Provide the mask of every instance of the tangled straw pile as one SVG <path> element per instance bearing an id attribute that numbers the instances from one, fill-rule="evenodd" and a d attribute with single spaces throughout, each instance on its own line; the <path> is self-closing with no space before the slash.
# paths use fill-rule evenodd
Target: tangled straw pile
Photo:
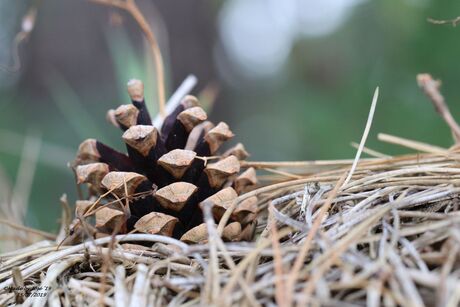
<path id="1" fill-rule="evenodd" d="M 383 156 L 360 160 L 350 181 L 344 182 L 353 161 L 321 161 L 306 163 L 264 163 L 244 162 L 249 166 L 273 170 L 277 173 L 260 177 L 272 183 L 239 197 L 216 226 L 209 208 L 205 207 L 204 215 L 209 235 L 208 244 L 188 245 L 173 238 L 146 234 L 131 234 L 106 237 L 73 246 L 59 246 L 53 241 L 42 241 L 24 249 L 1 255 L 0 280 L 0 305 L 24 301 L 24 305 L 43 306 L 77 305 L 144 306 L 184 305 L 287 306 L 294 304 L 301 306 L 381 306 L 457 306 L 460 301 L 460 263 L 458 259 L 460 247 L 460 148 L 445 149 L 381 134 L 380 139 L 408 147 L 422 153 L 396 157 Z M 260 199 L 257 234 L 253 242 L 224 243 L 219 234 L 232 211 L 245 199 L 255 195 Z M 9 287 L 39 286 L 50 291 L 43 297 L 24 297 L 21 291 L 8 291 Z M 296 178 L 286 181 L 286 176 Z"/>
<path id="2" fill-rule="evenodd" d="M 30 298 L 25 301 L 42 307 L 48 301 L 52 306 L 68 302 L 74 305 L 101 302 L 110 306 L 142 306 L 146 302 L 155 306 L 186 303 L 191 305 L 215 303 L 261 305 L 294 301 L 301 304 L 307 301 L 317 305 L 336 305 L 341 304 L 378 306 L 382 301 L 388 306 L 412 304 L 416 306 L 433 305 L 435 301 L 455 307 L 460 299 L 460 268 L 457 258 L 460 245 L 460 227 L 459 197 L 460 169 L 458 165 L 460 150 L 454 149 L 441 154 L 423 154 L 366 160 L 358 166 L 351 181 L 341 188 L 339 184 L 348 167 L 312 174 L 305 178 L 279 183 L 259 189 L 239 197 L 239 202 L 253 194 L 259 194 L 261 214 L 259 218 L 258 237 L 254 242 L 223 243 L 209 213 L 206 219 L 210 236 L 209 245 L 187 245 L 174 239 L 160 236 L 135 234 L 104 238 L 74 246 L 63 246 L 57 250 L 55 242 L 43 241 L 25 249 L 2 255 L 0 282 L 2 304 L 15 302 L 15 292 L 9 294 L 6 287 L 20 284 L 50 287 L 52 291 L 44 298 Z M 131 243 L 140 241 L 152 243 L 151 248 Z M 12 272 L 16 272 L 16 279 L 11 278 Z"/>

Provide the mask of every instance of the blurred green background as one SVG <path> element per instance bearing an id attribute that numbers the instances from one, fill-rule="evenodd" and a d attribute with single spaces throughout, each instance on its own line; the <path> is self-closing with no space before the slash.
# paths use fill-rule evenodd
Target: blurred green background
<path id="1" fill-rule="evenodd" d="M 360 140 L 375 87 L 380 85 L 380 98 L 367 146 L 388 154 L 404 153 L 403 149 L 376 141 L 377 132 L 383 132 L 443 146 L 452 145 L 450 132 L 418 88 L 415 79 L 416 73 L 427 72 L 443 81 L 442 90 L 455 117 L 460 118 L 460 89 L 458 82 L 460 75 L 460 28 L 429 24 L 427 18 L 450 19 L 460 15 L 460 1 L 400 0 L 362 1 L 352 0 L 269 0 L 230 0 L 226 1 L 200 0 L 137 0 L 159 38 L 167 72 L 167 87 L 170 94 L 190 72 L 200 79 L 195 94 L 206 88 L 219 90 L 210 116 L 214 120 L 225 120 L 251 153 L 251 160 L 306 160 L 352 158 L 355 152 L 349 142 Z M 29 38 L 18 49 L 21 67 L 17 72 L 8 70 L 14 63 L 14 37 L 21 29 L 21 19 L 34 1 L 1 0 L 0 5 L 0 171 L 3 185 L 16 186 L 15 194 L 1 189 L 0 201 L 28 203 L 26 225 L 52 231 L 56 230 L 60 211 L 59 196 L 66 192 L 71 202 L 76 199 L 72 173 L 65 164 L 71 160 L 79 143 L 86 138 L 94 137 L 121 149 L 120 133 L 105 121 L 106 110 L 129 101 L 125 88 L 126 80 L 135 77 L 145 80 L 149 105 L 156 106 L 155 77 L 141 33 L 132 20 L 122 12 L 83 1 L 69 0 L 44 0 L 40 3 L 35 27 Z"/>

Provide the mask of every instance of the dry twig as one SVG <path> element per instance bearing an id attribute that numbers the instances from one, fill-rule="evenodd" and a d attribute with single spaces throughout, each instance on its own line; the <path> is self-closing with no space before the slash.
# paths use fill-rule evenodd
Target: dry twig
<path id="1" fill-rule="evenodd" d="M 430 23 L 438 25 L 448 24 L 452 24 L 452 26 L 456 27 L 460 22 L 460 16 L 457 17 L 453 19 L 445 20 L 441 20 L 430 18 L 427 19 Z"/>
<path id="2" fill-rule="evenodd" d="M 436 110 L 441 116 L 451 129 L 455 142 L 458 143 L 460 142 L 460 127 L 451 114 L 449 109 L 442 95 L 439 90 L 441 83 L 439 80 L 434 80 L 430 74 L 417 74 L 417 80 L 418 84 L 423 91 L 433 104 Z"/>
<path id="3" fill-rule="evenodd" d="M 158 41 L 153 31 L 139 8 L 134 0 L 89 0 L 89 1 L 100 4 L 121 9 L 129 13 L 136 22 L 142 31 L 150 46 L 155 67 L 157 83 L 159 110 L 163 118 L 166 116 L 166 108 L 165 106 L 166 102 L 164 71 L 163 61 Z"/>
<path id="4" fill-rule="evenodd" d="M 28 39 L 32 32 L 35 26 L 36 19 L 38 7 L 41 1 L 35 1 L 35 4 L 31 7 L 29 9 L 22 19 L 21 26 L 21 31 L 17 33 L 15 37 L 13 42 L 12 51 L 13 63 L 11 67 L 5 66 L 0 65 L 0 70 L 4 70 L 13 73 L 18 72 L 21 68 L 21 63 L 19 53 L 19 49 L 20 45 Z"/>

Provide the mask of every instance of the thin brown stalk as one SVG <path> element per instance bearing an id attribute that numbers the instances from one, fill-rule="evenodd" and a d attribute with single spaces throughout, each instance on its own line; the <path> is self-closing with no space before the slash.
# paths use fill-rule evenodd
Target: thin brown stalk
<path id="1" fill-rule="evenodd" d="M 0 223 L 16 229 L 22 231 L 38 235 L 50 240 L 54 240 L 56 239 L 56 235 L 43 231 L 32 228 L 26 226 L 20 225 L 5 219 L 1 218 L 0 219 Z"/>
<path id="2" fill-rule="evenodd" d="M 19 54 L 19 48 L 21 44 L 27 40 L 30 36 L 35 26 L 37 13 L 39 5 L 40 5 L 41 1 L 35 1 L 35 3 L 33 4 L 22 18 L 21 31 L 17 33 L 14 39 L 11 51 L 12 52 L 13 62 L 11 67 L 0 65 L 0 70 L 4 70 L 11 73 L 17 73 L 21 68 L 21 62 Z"/>
<path id="3" fill-rule="evenodd" d="M 287 172 L 274 169 L 270 168 L 263 168 L 265 171 L 279 175 L 282 175 L 280 176 L 292 179 L 299 179 L 303 178 L 303 176 L 297 175 Z"/>
<path id="4" fill-rule="evenodd" d="M 349 172 L 343 184 L 344 185 L 346 185 L 351 179 L 359 161 L 362 152 L 367 139 L 368 134 L 370 130 L 373 119 L 379 94 L 379 87 L 377 87 L 374 93 L 372 101 L 371 106 L 365 128 L 354 160 Z"/>
<path id="5" fill-rule="evenodd" d="M 276 278 L 275 285 L 275 296 L 277 305 L 283 307 L 289 306 L 288 302 L 286 299 L 286 292 L 285 285 L 283 281 L 284 274 L 283 270 L 282 257 L 281 247 L 280 247 L 278 230 L 274 218 L 271 224 L 271 236 L 274 258 L 274 266 L 275 280 Z M 273 205 L 271 205 L 270 210 L 271 215 L 273 216 Z"/>
<path id="6" fill-rule="evenodd" d="M 383 133 L 379 133 L 377 138 L 381 141 L 402 146 L 411 149 L 416 150 L 422 152 L 441 155 L 448 155 L 448 150 L 444 148 L 437 146 L 421 142 L 408 139 L 387 134 Z"/>
<path id="7" fill-rule="evenodd" d="M 166 107 L 164 69 L 163 61 L 158 41 L 153 31 L 139 8 L 134 0 L 88 0 L 92 2 L 111 7 L 115 7 L 124 10 L 129 13 L 136 22 L 142 31 L 150 46 L 150 48 L 155 67 L 157 83 L 158 97 L 160 114 L 164 117 L 166 116 Z"/>
<path id="8" fill-rule="evenodd" d="M 206 273 L 206 282 L 204 291 L 204 295 L 208 304 L 214 304 L 218 302 L 220 291 L 220 286 L 218 282 L 218 273 L 219 269 L 217 252 L 216 239 L 211 236 L 216 235 L 213 231 L 214 225 L 214 220 L 212 217 L 211 210 L 212 204 L 206 202 L 203 206 L 205 221 L 207 227 L 209 238 L 209 263 L 208 270 Z"/>
<path id="9" fill-rule="evenodd" d="M 389 159 L 393 157 L 388 155 L 387 155 L 375 150 L 369 148 L 365 146 L 363 148 L 363 153 L 365 153 L 374 158 L 380 158 Z M 359 144 L 355 142 L 351 142 L 351 146 L 356 149 L 360 148 L 359 147 Z"/>
<path id="10" fill-rule="evenodd" d="M 430 23 L 438 25 L 451 24 L 455 27 L 456 26 L 460 23 L 460 16 L 457 17 L 453 19 L 443 20 L 441 20 L 430 18 L 427 19 Z"/>
<path id="11" fill-rule="evenodd" d="M 460 142 L 460 127 L 456 121 L 453 117 L 439 89 L 442 83 L 438 80 L 434 80 L 430 74 L 417 74 L 417 82 L 419 86 L 430 100 L 433 104 L 436 110 L 441 116 L 450 128 L 452 132 L 455 142 L 458 143 Z"/>

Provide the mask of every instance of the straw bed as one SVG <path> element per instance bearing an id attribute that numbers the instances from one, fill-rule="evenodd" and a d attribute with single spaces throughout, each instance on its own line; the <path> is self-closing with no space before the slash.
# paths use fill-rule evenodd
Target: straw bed
<path id="1" fill-rule="evenodd" d="M 174 239 L 155 235 L 133 234 L 104 238 L 74 246 L 60 246 L 51 241 L 41 241 L 33 247 L 1 255 L 0 286 L 0 304 L 10 304 L 22 299 L 18 292 L 8 291 L 8 287 L 17 287 L 21 278 L 26 287 L 41 286 L 47 296 L 39 298 L 25 297 L 25 305 L 41 306 L 76 305 L 141 306 L 145 303 L 150 306 L 179 305 L 274 305 L 287 306 L 291 303 L 330 306 L 398 306 L 430 306 L 436 302 L 446 306 L 457 306 L 460 300 L 460 267 L 457 259 L 460 246 L 460 213 L 459 208 L 460 186 L 459 152 L 453 148 L 445 155 L 423 154 L 363 160 L 357 167 L 351 180 L 342 186 L 350 166 L 331 163 L 326 171 L 310 173 L 311 164 L 302 170 L 308 174 L 299 179 L 278 182 L 240 196 L 235 204 L 252 195 L 258 195 L 260 208 L 258 234 L 254 242 L 223 243 L 218 235 L 219 227 L 213 223 L 209 208 L 204 209 L 210 238 L 207 245 L 187 245 Z M 273 182 L 282 175 L 270 175 Z M 19 274 L 18 278 L 12 278 L 12 272 Z"/>

